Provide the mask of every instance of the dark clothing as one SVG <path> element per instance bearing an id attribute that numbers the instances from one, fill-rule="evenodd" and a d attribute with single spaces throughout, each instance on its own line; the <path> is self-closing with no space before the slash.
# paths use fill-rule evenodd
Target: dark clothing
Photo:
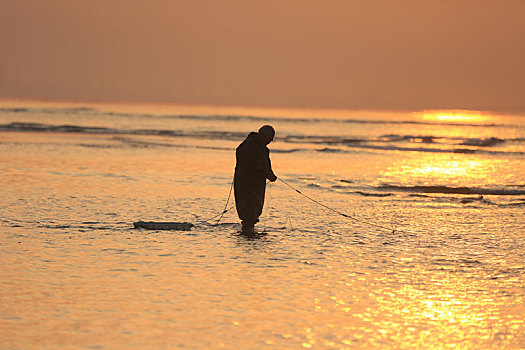
<path id="1" fill-rule="evenodd" d="M 264 203 L 266 179 L 273 176 L 269 154 L 269 149 L 257 141 L 257 133 L 251 132 L 243 142 L 236 148 L 236 165 L 234 179 L 234 191 L 237 213 L 243 224 L 243 228 L 250 228 L 258 221 L 258 217 L 261 215 Z"/>

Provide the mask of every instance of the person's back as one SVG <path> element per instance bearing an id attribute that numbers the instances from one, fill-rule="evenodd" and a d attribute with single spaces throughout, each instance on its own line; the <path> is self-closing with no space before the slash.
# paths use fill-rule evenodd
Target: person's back
<path id="1" fill-rule="evenodd" d="M 272 168 L 269 163 L 269 151 L 267 147 L 263 146 L 257 142 L 258 133 L 251 132 L 243 142 L 236 148 L 236 174 L 245 181 L 255 184 L 265 182 L 267 170 Z"/>
<path id="2" fill-rule="evenodd" d="M 266 146 L 272 141 L 275 134 L 274 129 L 270 126 L 264 126 L 260 128 L 258 133 L 251 132 L 243 142 L 236 148 L 236 164 L 234 180 L 234 190 L 237 210 L 239 217 L 242 221 L 243 232 L 252 232 L 254 226 L 262 212 L 264 201 L 266 182 L 266 178 L 274 182 L 277 178 L 272 170 L 271 163 L 269 156 L 269 150 Z"/>

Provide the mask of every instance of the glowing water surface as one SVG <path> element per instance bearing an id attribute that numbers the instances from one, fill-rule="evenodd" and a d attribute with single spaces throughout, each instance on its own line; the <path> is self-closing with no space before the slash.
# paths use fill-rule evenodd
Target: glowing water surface
<path id="1" fill-rule="evenodd" d="M 360 220 L 356 222 L 323 209 L 278 182 L 268 188 L 266 208 L 259 225 L 267 234 L 257 238 L 240 236 L 234 211 L 227 212 L 220 226 L 208 226 L 201 222 L 221 212 L 229 191 L 234 160 L 233 149 L 240 140 L 182 139 L 165 136 L 0 131 L 0 230 L 0 349 L 230 348 L 235 349 L 268 348 L 512 348 L 525 348 L 524 294 L 525 246 L 524 195 L 511 194 L 524 189 L 524 156 L 515 153 L 464 153 L 362 149 L 285 152 L 293 146 L 278 138 L 271 146 L 273 164 L 276 174 L 305 193 Z M 280 136 L 297 131 L 309 136 L 340 135 L 351 137 L 392 134 L 391 125 L 351 125 L 345 129 L 335 122 L 303 124 L 273 121 Z M 241 133 L 257 128 L 261 121 L 166 121 L 188 130 L 230 130 L 235 124 Z M 192 232 L 132 230 L 131 223 L 138 220 L 187 221 L 199 224 Z M 83 126 L 91 119 L 81 113 L 75 117 L 3 113 L 1 123 L 38 121 L 53 124 L 60 117 Z M 449 127 L 451 135 L 466 132 L 516 139 L 524 136 L 522 127 L 491 129 L 463 126 Z M 161 121 L 143 116 L 119 120 L 99 116 L 90 126 L 118 125 L 149 127 Z M 443 136 L 447 127 L 441 125 L 413 124 L 400 126 L 409 134 Z M 488 195 L 449 193 L 462 187 L 507 193 Z M 394 228 L 394 232 L 367 225 L 367 220 Z"/>

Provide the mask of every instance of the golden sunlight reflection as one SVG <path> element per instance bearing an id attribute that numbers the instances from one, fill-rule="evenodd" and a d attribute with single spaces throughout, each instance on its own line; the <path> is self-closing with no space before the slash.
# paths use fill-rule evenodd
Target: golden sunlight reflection
<path id="1" fill-rule="evenodd" d="M 482 157 L 472 156 L 467 159 L 454 154 L 430 154 L 421 154 L 401 159 L 383 170 L 378 178 L 382 183 L 399 184 L 411 183 L 421 185 L 439 185 L 446 184 L 449 186 L 478 186 L 495 185 L 510 181 L 517 175 L 508 171 L 507 165 L 504 160 L 498 161 Z"/>
<path id="2" fill-rule="evenodd" d="M 478 339 L 473 342 L 481 342 L 485 339 L 496 339 L 500 346 L 506 344 L 514 338 L 512 332 L 496 332 L 493 328 L 501 317 L 500 312 L 506 306 L 504 301 L 497 301 L 486 294 L 487 285 L 483 283 L 474 284 L 468 276 L 463 277 L 459 274 L 444 274 L 440 280 L 428 285 L 421 290 L 408 285 L 403 286 L 394 291 L 386 290 L 375 297 L 378 305 L 376 325 L 387 330 L 387 338 L 408 341 L 412 346 L 421 347 L 432 343 L 436 344 L 445 339 L 449 341 L 460 342 L 464 339 Z M 522 322 L 517 322 L 512 325 L 516 328 L 522 326 Z M 391 315 L 387 318 L 382 320 L 380 315 Z M 391 323 L 392 321 L 396 323 L 396 328 Z"/>
<path id="3" fill-rule="evenodd" d="M 480 160 L 461 161 L 457 160 L 448 160 L 438 163 L 429 163 L 411 169 L 412 174 L 426 177 L 430 176 L 435 178 L 435 176 L 448 178 L 453 177 L 470 177 L 477 173 L 477 171 L 485 166 L 484 162 Z"/>
<path id="4" fill-rule="evenodd" d="M 438 122 L 464 123 L 483 124 L 488 123 L 498 118 L 496 115 L 492 115 L 485 112 L 474 111 L 460 110 L 429 110 L 416 113 L 415 112 L 415 116 L 425 121 Z"/>

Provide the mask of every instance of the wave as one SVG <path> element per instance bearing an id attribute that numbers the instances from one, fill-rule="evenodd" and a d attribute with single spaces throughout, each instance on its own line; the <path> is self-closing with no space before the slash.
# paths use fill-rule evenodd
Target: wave
<path id="1" fill-rule="evenodd" d="M 60 126 L 44 124 L 36 123 L 12 122 L 14 123 L 0 125 L 0 131 L 4 131 L 43 132 L 53 132 L 76 133 L 81 133 L 104 134 L 121 133 L 123 132 L 116 129 L 107 128 L 103 127 L 91 127 L 68 125 L 58 125 Z"/>
<path id="2" fill-rule="evenodd" d="M 295 149 L 276 149 L 274 148 L 270 151 L 273 153 L 292 153 L 304 151 L 307 151 L 307 149 L 293 148 Z"/>
<path id="3" fill-rule="evenodd" d="M 4 108 L 0 108 L 0 113 L 32 113 L 55 114 L 74 114 L 90 112 L 91 113 L 97 113 L 100 111 L 95 108 L 87 107 L 80 107 L 58 108 L 36 108 L 14 107 L 10 108 L 5 106 Z"/>
<path id="4" fill-rule="evenodd" d="M 36 132 L 78 133 L 97 134 L 137 135 L 155 135 L 162 136 L 185 137 L 234 140 L 244 139 L 245 133 L 226 132 L 216 131 L 191 131 L 177 130 L 155 129 L 121 129 L 102 127 L 81 126 L 69 125 L 54 125 L 35 123 L 14 122 L 7 124 L 0 124 L 0 131 Z"/>
<path id="5" fill-rule="evenodd" d="M 415 135 L 393 135 L 364 138 L 353 138 L 333 136 L 293 135 L 285 135 L 275 140 L 285 143 L 311 145 L 324 145 L 333 147 L 280 149 L 274 146 L 271 152 L 280 153 L 290 153 L 304 151 L 312 151 L 328 153 L 342 153 L 355 152 L 355 150 L 368 150 L 414 152 L 447 153 L 456 153 L 465 154 L 480 153 L 492 155 L 523 155 L 525 152 L 490 149 L 490 147 L 505 143 L 521 143 L 523 139 L 502 139 L 493 137 L 487 138 L 465 138 L 455 137 L 451 138 L 428 135 L 419 136 Z M 7 124 L 0 124 L 0 131 L 29 132 L 99 134 L 112 135 L 142 135 L 165 136 L 179 138 L 190 138 L 231 141 L 239 141 L 245 138 L 245 133 L 224 131 L 202 131 L 155 129 L 123 129 L 104 127 L 69 125 L 54 125 L 38 123 L 14 122 Z M 464 145 L 468 147 L 457 147 Z"/>
<path id="6" fill-rule="evenodd" d="M 430 148 L 418 147 L 408 147 L 388 146 L 366 145 L 353 145 L 353 146 L 346 147 L 350 149 L 332 148 L 327 148 L 315 149 L 316 152 L 329 153 L 349 153 L 353 151 L 351 149 L 367 150 L 388 151 L 413 152 L 436 153 L 445 153 L 468 154 L 475 154 L 498 155 L 508 156 L 525 155 L 525 152 L 515 151 L 490 151 L 486 150 L 464 149 L 459 148 L 451 149 Z M 274 152 L 273 148 L 271 152 Z M 304 150 L 309 150 L 305 148 Z M 301 149 L 296 149 L 297 151 Z"/>
<path id="7" fill-rule="evenodd" d="M 367 143 L 374 143 L 378 144 L 406 142 L 417 144 L 436 144 L 459 145 L 482 147 L 488 147 L 493 146 L 507 142 L 512 143 L 521 143 L 525 142 L 524 138 L 503 139 L 494 137 L 482 138 L 473 138 L 447 137 L 428 135 L 405 135 L 391 134 L 377 137 L 363 138 L 352 138 L 336 136 L 296 135 L 286 135 L 277 139 L 289 143 L 299 143 L 352 146 Z M 222 131 L 190 131 L 159 129 L 121 129 L 102 127 L 70 125 L 54 125 L 38 123 L 14 122 L 7 124 L 0 124 L 0 131 L 19 131 L 52 132 L 88 133 L 101 134 L 126 134 L 149 135 L 188 136 L 195 137 L 200 136 L 215 139 L 241 139 L 245 137 L 245 133 Z"/>
<path id="8" fill-rule="evenodd" d="M 494 137 L 480 138 L 449 137 L 429 135 L 408 135 L 390 134 L 388 135 L 382 135 L 378 137 L 362 138 L 352 138 L 336 136 L 328 136 L 290 135 L 285 137 L 285 141 L 292 143 L 308 143 L 332 145 L 344 145 L 348 146 L 357 145 L 364 143 L 371 142 L 379 144 L 398 143 L 428 144 L 445 145 L 459 145 L 464 146 L 487 147 L 495 146 L 504 143 L 521 143 L 525 142 L 522 138 L 515 138 L 503 139 Z"/>
<path id="9" fill-rule="evenodd" d="M 511 185 L 504 187 L 491 189 L 474 187 L 457 187 L 433 185 L 425 186 L 404 186 L 386 184 L 375 187 L 373 186 L 364 188 L 359 186 L 349 186 L 333 185 L 328 188 L 341 193 L 352 194 L 356 194 L 367 197 L 375 197 L 379 198 L 390 197 L 395 197 L 397 201 L 409 197 L 416 201 L 421 200 L 425 202 L 432 201 L 443 203 L 459 204 L 472 207 L 489 206 L 494 206 L 503 208 L 508 207 L 521 207 L 525 206 L 525 190 L 517 189 L 524 187 L 519 185 Z"/>
<path id="10" fill-rule="evenodd" d="M 476 153 L 476 150 L 468 149 L 444 149 L 436 148 L 414 147 L 402 147 L 390 145 L 391 146 L 369 145 L 363 144 L 365 145 L 354 145 L 348 146 L 348 148 L 363 149 L 373 150 L 396 151 L 424 152 L 437 153 L 458 153 L 467 154 Z M 348 150 L 342 149 L 326 148 L 316 150 L 322 152 L 336 153 L 343 152 L 348 152 Z M 510 153 L 509 151 L 505 153 Z"/>
<path id="11" fill-rule="evenodd" d="M 358 150 L 383 151 L 415 152 L 432 153 L 444 153 L 467 154 L 476 154 L 497 155 L 508 156 L 525 155 L 525 152 L 513 151 L 491 151 L 467 149 L 448 149 L 424 148 L 387 146 L 361 145 L 356 145 L 345 149 L 339 148 L 304 148 L 284 149 L 280 149 L 273 147 L 271 150 L 272 153 L 283 153 L 306 152 L 333 153 L 354 153 Z"/>
<path id="12" fill-rule="evenodd" d="M 503 143 L 505 140 L 499 138 L 491 137 L 490 138 L 486 138 L 482 139 L 476 138 L 466 140 L 461 144 L 464 145 L 475 146 L 484 147 L 488 147 Z"/>
<path id="13" fill-rule="evenodd" d="M 378 190 L 399 191 L 403 192 L 426 193 L 456 194 L 471 195 L 495 195 L 518 196 L 525 196 L 525 190 L 509 189 L 491 189 L 471 187 L 460 187 L 438 186 L 402 186 L 385 184 L 377 187 Z"/>
<path id="14" fill-rule="evenodd" d="M 499 204 L 500 207 L 518 207 L 525 206 L 525 201 L 521 201 L 519 202 L 511 203 Z"/>
<path id="15" fill-rule="evenodd" d="M 392 196 L 395 194 L 389 193 L 375 193 L 359 191 L 352 192 L 363 196 L 370 197 L 387 197 Z"/>
<path id="16" fill-rule="evenodd" d="M 302 135 L 298 136 L 290 135 L 281 139 L 287 143 L 310 144 L 324 145 L 336 147 L 325 147 L 315 150 L 319 152 L 335 153 L 346 152 L 352 149 L 364 149 L 373 150 L 396 151 L 424 152 L 437 153 L 450 153 L 469 154 L 476 153 L 498 155 L 523 155 L 525 152 L 498 148 L 505 145 L 517 145 L 521 147 L 524 141 L 519 138 L 515 138 L 503 139 L 494 137 L 480 138 L 447 137 L 428 135 L 404 135 L 393 134 L 376 137 L 362 138 L 353 138 L 333 136 L 316 136 Z M 343 148 L 336 146 L 343 146 Z"/>
<path id="17" fill-rule="evenodd" d="M 48 108 L 4 107 L 0 109 L 0 113 L 16 113 L 37 114 L 41 113 L 50 114 L 84 114 L 130 118 L 140 118 L 144 117 L 149 118 L 174 119 L 201 120 L 232 121 L 231 122 L 243 121 L 264 122 L 308 123 L 325 122 L 348 124 L 381 124 L 396 125 L 400 124 L 413 125 L 431 125 L 454 126 L 485 127 L 515 127 L 513 125 L 498 123 L 482 124 L 439 121 L 409 120 L 376 120 L 352 118 L 324 118 L 321 116 L 318 118 L 304 118 L 298 117 L 294 118 L 279 116 L 228 115 L 219 114 L 215 115 L 183 114 L 161 114 L 115 112 L 89 107 L 57 108 Z"/>
<path id="18" fill-rule="evenodd" d="M 486 124 L 462 123 L 458 123 L 438 121 L 397 120 L 375 120 L 348 118 L 341 119 L 331 118 L 292 118 L 282 117 L 260 116 L 236 115 L 139 115 L 118 113 L 111 113 L 111 115 L 126 116 L 144 116 L 161 118 L 174 119 L 205 120 L 234 121 L 274 122 L 299 123 L 310 123 L 325 122 L 347 124 L 392 124 L 396 125 L 400 124 L 413 125 L 431 125 L 454 126 L 487 127 L 508 127 L 512 125 L 494 123 Z"/>
<path id="19" fill-rule="evenodd" d="M 234 148 L 215 146 L 193 145 L 182 144 L 166 143 L 155 142 L 140 140 L 138 140 L 119 136 L 114 138 L 114 139 L 119 141 L 129 146 L 138 148 L 161 147 L 177 148 L 196 149 L 202 149 L 224 151 L 233 151 Z M 98 147 L 102 148 L 109 147 L 114 148 L 114 145 L 108 146 L 110 145 L 77 144 L 78 146 L 87 147 Z"/>

